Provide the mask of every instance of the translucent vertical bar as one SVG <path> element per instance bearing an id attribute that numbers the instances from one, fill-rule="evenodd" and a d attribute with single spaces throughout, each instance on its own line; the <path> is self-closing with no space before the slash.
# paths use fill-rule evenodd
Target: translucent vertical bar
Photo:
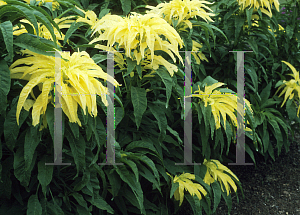
<path id="1" fill-rule="evenodd" d="M 61 56 L 59 52 L 55 50 L 55 84 L 54 82 L 55 88 L 55 99 L 54 120 L 54 163 L 45 163 L 45 165 L 71 165 L 71 163 L 62 163 L 62 117 L 61 100 L 62 96 L 61 75 Z"/>
<path id="2" fill-rule="evenodd" d="M 202 164 L 192 163 L 192 117 L 191 88 L 192 83 L 191 62 L 191 51 L 185 51 L 185 76 L 184 89 L 185 87 L 184 94 L 185 92 L 184 99 L 184 163 L 175 163 L 175 165 L 200 165 Z"/>
<path id="3" fill-rule="evenodd" d="M 237 52 L 237 135 L 236 156 L 236 163 L 230 163 L 227 165 L 253 165 L 253 163 L 245 163 L 245 132 L 244 111 L 244 101 L 245 97 L 244 84 L 244 52 L 253 52 L 251 51 L 229 51 L 232 52 Z"/>
<path id="4" fill-rule="evenodd" d="M 106 163 L 98 163 L 98 165 L 123 165 L 123 163 L 115 163 L 115 127 L 114 106 L 114 93 L 115 91 L 113 83 L 114 71 L 114 52 L 108 52 L 107 61 L 107 80 L 111 80 L 113 82 L 107 81 L 107 85 L 108 91 L 113 92 L 108 95 L 107 93 L 106 97 L 108 101 L 109 104 L 107 108 L 107 144 L 106 159 Z"/>

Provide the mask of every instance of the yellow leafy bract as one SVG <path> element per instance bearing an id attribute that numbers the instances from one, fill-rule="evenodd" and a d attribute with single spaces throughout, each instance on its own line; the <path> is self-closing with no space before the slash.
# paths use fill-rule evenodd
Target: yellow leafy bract
<path id="1" fill-rule="evenodd" d="M 237 96 L 229 93 L 221 93 L 220 91 L 216 90 L 215 89 L 225 84 L 223 83 L 218 82 L 210 86 L 205 86 L 205 88 L 204 92 L 200 90 L 199 84 L 198 87 L 198 91 L 194 91 L 197 93 L 197 92 L 200 94 L 194 94 L 190 96 L 194 97 L 198 97 L 204 102 L 204 106 L 207 107 L 207 105 L 211 105 L 211 109 L 216 125 L 216 129 L 219 129 L 221 127 L 220 122 L 220 113 L 225 123 L 227 114 L 230 118 L 232 123 L 236 126 L 237 124 L 237 119 L 235 115 L 235 111 L 240 109 L 237 109 Z M 246 99 L 245 98 L 245 103 L 247 104 L 251 111 L 250 102 Z M 242 115 L 241 111 L 239 114 Z M 224 129 L 226 130 L 226 126 Z"/>
<path id="2" fill-rule="evenodd" d="M 104 104 L 108 106 L 106 95 L 109 94 L 107 88 L 103 86 L 101 82 L 96 77 L 110 82 L 116 86 L 120 86 L 119 83 L 101 69 L 86 52 L 74 52 L 71 56 L 69 52 L 60 52 L 62 57 L 61 64 L 61 89 L 62 97 L 61 101 L 62 109 L 71 122 L 77 123 L 81 126 L 77 113 L 78 103 L 83 110 L 85 115 L 86 106 L 90 115 L 97 116 L 96 95 L 100 95 Z M 55 57 L 48 56 L 37 54 L 28 50 L 22 50 L 21 53 L 27 55 L 27 56 L 16 61 L 10 66 L 11 78 L 23 79 L 28 80 L 28 82 L 21 92 L 18 100 L 16 116 L 17 116 L 17 122 L 19 125 L 19 115 L 23 106 L 27 111 L 33 106 L 32 114 L 33 124 L 34 126 L 39 123 L 40 115 L 45 114 L 48 103 L 53 99 L 50 93 L 54 88 L 55 76 Z M 39 86 L 41 93 L 36 99 L 32 91 L 35 86 Z M 27 98 L 30 93 L 34 100 Z M 68 61 L 62 60 L 67 59 Z"/>
<path id="3" fill-rule="evenodd" d="M 289 99 L 293 99 L 296 92 L 297 99 L 299 99 L 300 97 L 300 85 L 299 72 L 289 63 L 285 61 L 281 61 L 283 62 L 287 65 L 289 66 L 293 73 L 288 75 L 293 77 L 294 79 L 289 80 L 291 81 L 283 81 L 283 83 L 278 89 L 275 94 L 276 95 L 278 91 L 284 87 L 283 91 L 280 93 L 279 97 L 283 95 L 285 93 L 284 101 L 283 102 L 281 106 L 282 107 L 288 98 Z M 299 117 L 300 106 L 299 105 L 297 113 L 297 117 Z"/>
<path id="4" fill-rule="evenodd" d="M 196 16 L 198 16 L 205 20 L 207 23 L 209 19 L 209 21 L 214 22 L 210 17 L 211 16 L 215 16 L 215 14 L 213 13 L 207 13 L 205 9 L 206 9 L 212 12 L 212 10 L 204 4 L 214 4 L 206 1 L 192 0 L 173 0 L 167 3 L 161 3 L 156 6 L 157 7 L 150 6 L 146 6 L 146 8 L 152 9 L 149 11 L 147 11 L 148 14 L 151 13 L 157 14 L 164 18 L 168 23 L 173 25 L 172 20 L 177 20 L 177 25 L 173 27 L 175 27 L 180 24 L 183 23 L 191 29 L 192 27 L 192 23 L 187 19 L 193 18 Z"/>
<path id="5" fill-rule="evenodd" d="M 169 54 L 176 63 L 175 59 L 171 51 L 179 58 L 183 65 L 183 61 L 178 51 L 178 44 L 182 49 L 183 42 L 177 31 L 162 18 L 155 14 L 147 14 L 143 15 L 132 12 L 128 17 L 122 17 L 115 15 L 108 14 L 97 21 L 93 28 L 93 36 L 97 31 L 100 36 L 98 36 L 89 43 L 107 40 L 107 45 L 109 49 L 116 43 L 118 43 L 119 47 L 125 49 L 125 56 L 137 61 L 137 64 L 140 65 L 140 63 L 145 57 L 146 50 L 150 50 L 151 59 L 151 65 L 154 60 L 154 51 L 158 50 L 162 50 Z M 97 48 L 104 47 L 102 46 L 96 46 Z M 165 39 L 163 40 L 162 35 Z"/>
<path id="6" fill-rule="evenodd" d="M 195 52 L 199 50 L 199 48 L 202 48 L 202 45 L 197 42 L 193 40 L 192 39 L 193 44 L 192 51 L 194 52 L 190 53 L 195 57 L 197 65 L 198 64 L 202 63 L 201 62 L 200 60 L 204 60 L 208 62 L 207 58 L 205 56 L 201 51 L 197 52 Z"/>
<path id="7" fill-rule="evenodd" d="M 94 28 L 95 25 L 98 20 L 97 16 L 93 11 L 89 11 L 91 10 L 85 12 L 85 11 L 81 9 L 76 6 L 77 9 L 81 11 L 85 14 L 85 15 L 84 19 L 83 17 L 78 18 L 76 21 L 77 22 L 84 22 L 90 25 L 92 29 L 93 28 Z"/>
<path id="8" fill-rule="evenodd" d="M 3 1 L 0 1 L 0 6 L 6 5 L 7 3 Z"/>
<path id="9" fill-rule="evenodd" d="M 237 0 L 241 10 L 245 10 L 247 7 L 254 8 L 253 12 L 256 12 L 258 8 L 259 10 L 260 8 L 261 12 L 269 16 L 270 17 L 272 17 L 272 14 L 271 9 L 273 5 L 274 4 L 277 11 L 279 11 L 279 1 L 277 0 Z"/>
<path id="10" fill-rule="evenodd" d="M 204 179 L 202 180 L 209 185 L 215 181 L 217 180 L 220 183 L 222 191 L 224 192 L 224 185 L 227 192 L 227 195 L 229 195 L 230 189 L 229 185 L 232 187 L 235 192 L 236 192 L 237 188 L 234 181 L 231 178 L 231 177 L 224 173 L 224 171 L 228 173 L 232 176 L 238 181 L 240 181 L 239 180 L 230 169 L 229 169 L 223 165 L 217 160 L 211 160 L 207 161 L 205 158 L 203 164 L 207 167 L 207 171 Z"/>
<path id="11" fill-rule="evenodd" d="M 178 176 L 176 175 L 173 180 L 173 178 L 168 172 L 167 174 L 172 178 L 174 184 L 175 183 L 179 182 L 179 186 L 178 189 L 174 192 L 174 196 L 176 200 L 180 200 L 180 202 L 179 207 L 182 204 L 184 196 L 184 190 L 187 190 L 191 195 L 192 196 L 196 195 L 200 201 L 202 199 L 201 192 L 204 196 L 208 193 L 206 191 L 200 184 L 194 183 L 190 180 L 194 180 L 195 179 L 195 175 L 188 173 L 184 173 Z"/>

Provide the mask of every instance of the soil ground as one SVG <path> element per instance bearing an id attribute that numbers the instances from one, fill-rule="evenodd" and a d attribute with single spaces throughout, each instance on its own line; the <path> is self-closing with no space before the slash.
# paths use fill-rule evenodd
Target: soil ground
<path id="1" fill-rule="evenodd" d="M 265 162 L 264 158 L 258 160 L 256 159 L 257 168 L 255 170 L 255 166 L 228 166 L 236 175 L 240 179 L 244 194 L 244 200 L 242 197 L 241 192 L 239 192 L 239 204 L 235 195 L 232 195 L 232 209 L 229 215 L 255 215 L 259 214 L 266 215 L 300 215 L 300 133 L 295 133 L 294 141 L 291 144 L 289 152 L 282 150 L 280 157 L 276 157 L 276 161 L 272 163 L 269 161 Z M 228 210 L 225 201 L 222 199 L 215 214 L 218 215 L 228 215 Z M 181 215 L 193 215 L 192 211 L 188 203 L 183 206 Z"/>

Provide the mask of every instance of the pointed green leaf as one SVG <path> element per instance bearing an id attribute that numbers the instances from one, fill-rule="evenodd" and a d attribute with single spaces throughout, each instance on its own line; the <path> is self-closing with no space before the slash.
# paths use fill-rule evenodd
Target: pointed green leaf
<path id="1" fill-rule="evenodd" d="M 13 27 L 11 22 L 10 21 L 7 21 L 0 23 L 0 28 L 2 32 L 3 37 L 5 45 L 9 55 L 8 56 L 10 60 L 12 60 L 13 54 Z"/>
<path id="2" fill-rule="evenodd" d="M 131 99 L 133 106 L 134 110 L 134 114 L 137 127 L 137 129 L 138 129 L 141 123 L 142 117 L 147 108 L 147 102 L 146 91 L 144 88 L 140 88 L 131 86 Z"/>
<path id="3" fill-rule="evenodd" d="M 78 140 L 74 139 L 74 138 L 70 130 L 67 127 L 66 136 L 67 140 L 68 138 L 69 143 L 77 170 L 77 175 L 76 173 L 75 179 L 78 175 L 80 170 L 82 172 L 85 167 L 85 153 L 86 143 L 82 135 L 80 134 L 79 133 L 79 138 Z"/>
<path id="4" fill-rule="evenodd" d="M 30 168 L 35 150 L 36 150 L 36 148 L 40 142 L 40 133 L 38 132 L 38 128 L 37 126 L 35 127 L 30 127 L 30 128 L 26 133 L 24 144 L 24 151 L 25 169 L 26 171 Z"/>
<path id="5" fill-rule="evenodd" d="M 144 210 L 143 199 L 143 192 L 140 183 L 136 183 L 136 181 L 133 175 L 133 174 L 130 173 L 124 165 L 122 166 L 117 166 L 116 169 L 117 172 L 123 181 L 129 185 L 133 192 L 137 200 L 138 200 L 139 208 L 141 211 Z"/>
<path id="6" fill-rule="evenodd" d="M 131 0 L 120 0 L 121 2 L 123 13 L 125 15 L 127 15 L 131 10 Z"/>
<path id="7" fill-rule="evenodd" d="M 158 123 L 158 126 L 160 130 L 160 135 L 159 140 L 163 140 L 166 134 L 167 124 L 167 119 L 165 115 L 164 108 L 164 107 L 153 104 L 149 104 L 149 108 L 151 112 L 154 116 L 156 119 Z"/>
<path id="8" fill-rule="evenodd" d="M 49 185 L 52 180 L 53 170 L 53 165 L 46 165 L 46 163 L 50 163 L 50 159 L 45 154 L 42 159 L 38 162 L 38 177 L 37 175 L 40 184 L 41 184 L 44 195 L 46 198 L 46 189 L 48 185 Z"/>
<path id="9" fill-rule="evenodd" d="M 159 75 L 163 82 L 166 88 L 166 93 L 167 99 L 166 104 L 166 108 L 168 108 L 169 98 L 170 100 L 172 90 L 173 82 L 172 83 L 172 78 L 169 73 L 164 66 L 163 68 L 161 68 L 157 70 L 157 74 Z"/>
<path id="10" fill-rule="evenodd" d="M 55 57 L 54 47 L 47 45 L 43 43 L 36 37 L 35 37 L 25 33 L 20 35 L 15 39 L 14 44 L 15 45 L 25 49 L 27 49 L 36 53 L 45 55 Z M 47 52 L 50 51 L 52 52 Z"/>

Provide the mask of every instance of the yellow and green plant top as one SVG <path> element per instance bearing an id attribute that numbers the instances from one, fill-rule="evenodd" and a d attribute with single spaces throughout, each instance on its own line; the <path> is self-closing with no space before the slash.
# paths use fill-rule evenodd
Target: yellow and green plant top
<path id="1" fill-rule="evenodd" d="M 101 67 L 97 65 L 87 52 L 84 51 L 80 52 L 74 52 L 71 56 L 70 52 L 59 52 L 62 57 L 61 64 L 61 86 L 62 98 L 61 103 L 63 112 L 66 114 L 70 122 L 77 123 L 81 126 L 81 123 L 76 112 L 79 104 L 86 115 L 86 106 L 90 115 L 97 116 L 97 112 L 96 95 L 100 95 L 104 104 L 108 106 L 106 95 L 109 95 L 108 89 L 96 78 L 100 78 L 110 82 L 115 86 L 120 86 L 120 84 L 112 77 L 103 71 Z M 39 123 L 40 115 L 45 114 L 48 103 L 54 99 L 49 93 L 54 89 L 55 75 L 55 57 L 38 54 L 28 50 L 22 50 L 21 53 L 26 56 L 16 61 L 10 66 L 11 78 L 27 80 L 28 82 L 21 92 L 19 97 L 16 115 L 18 124 L 20 112 L 23 106 L 28 110 L 33 106 L 32 115 L 32 123 L 35 127 Z M 41 94 L 36 98 L 32 90 L 35 86 L 39 86 Z M 30 92 L 32 99 L 27 99 Z M 43 115 L 43 119 L 46 120 L 45 115 Z M 81 95 L 85 96 L 76 96 L 76 94 Z"/>

